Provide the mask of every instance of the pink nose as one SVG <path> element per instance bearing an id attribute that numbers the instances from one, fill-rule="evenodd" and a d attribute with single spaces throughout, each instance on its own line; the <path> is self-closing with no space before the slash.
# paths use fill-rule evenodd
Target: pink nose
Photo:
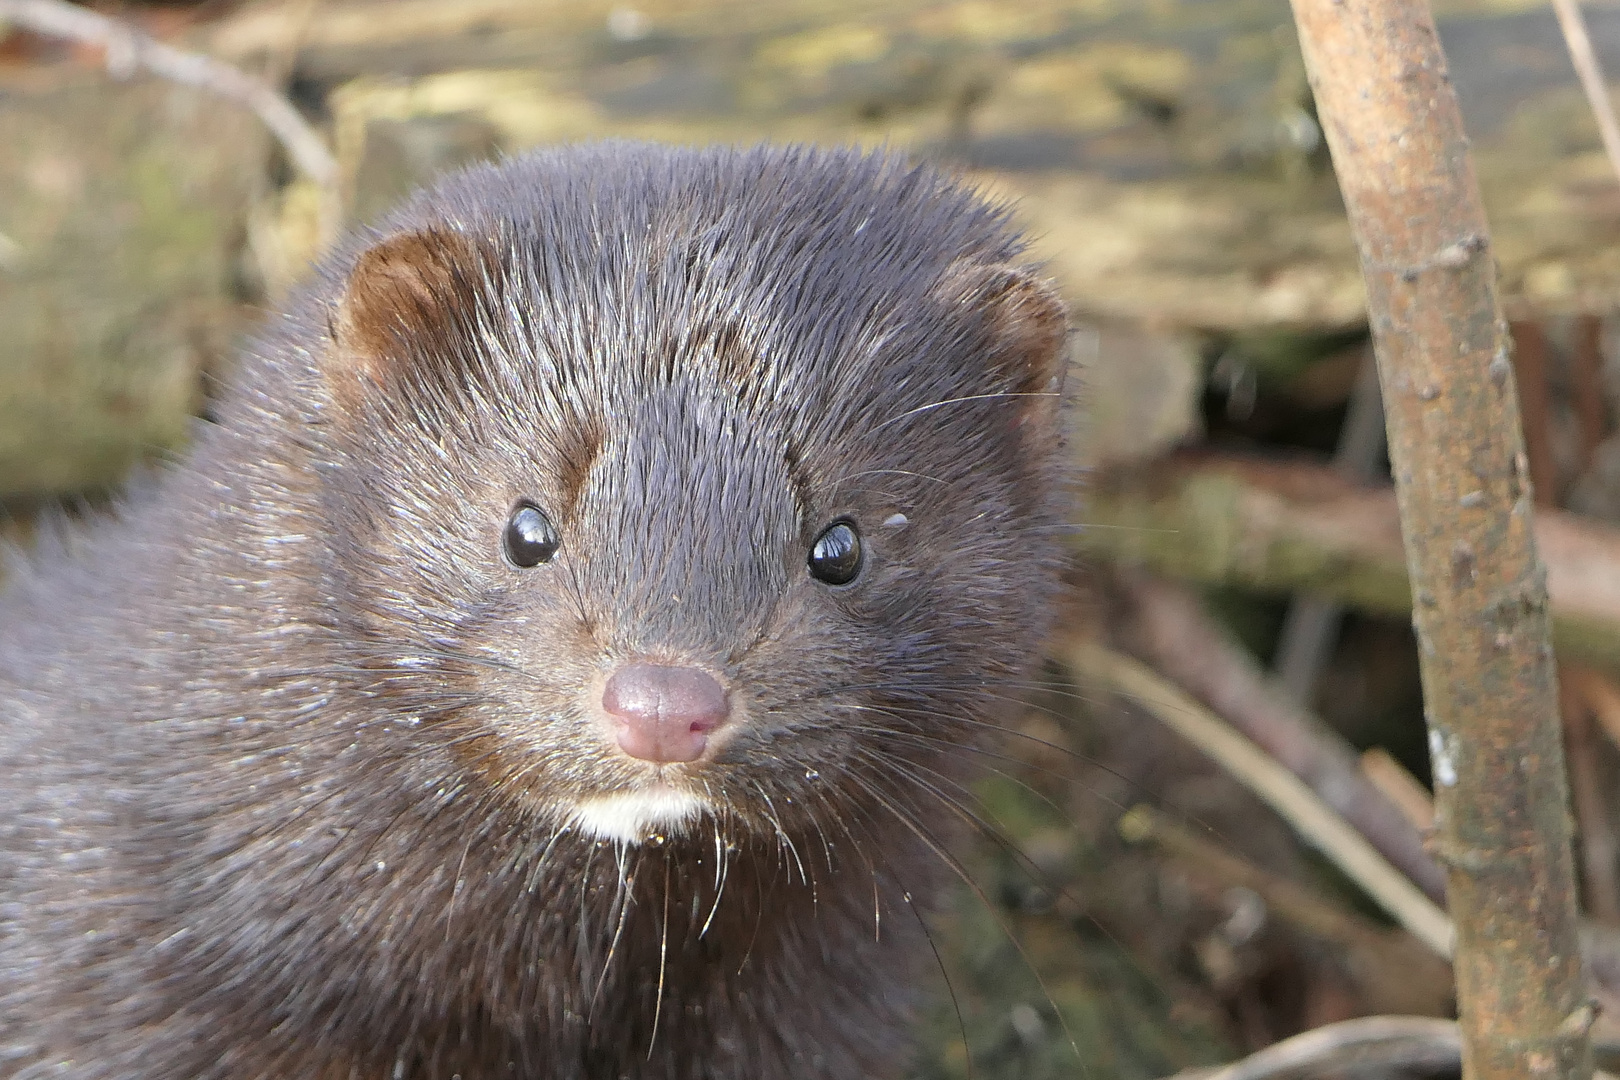
<path id="1" fill-rule="evenodd" d="M 602 706 L 614 719 L 618 746 L 631 757 L 659 763 L 687 762 L 696 760 L 704 751 L 709 733 L 724 723 L 729 711 L 725 691 L 711 675 L 693 668 L 637 663 L 623 666 L 608 679 L 602 695 Z"/>

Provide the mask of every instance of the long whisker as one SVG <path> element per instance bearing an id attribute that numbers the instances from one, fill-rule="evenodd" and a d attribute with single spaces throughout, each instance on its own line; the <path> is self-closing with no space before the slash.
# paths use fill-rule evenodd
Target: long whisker
<path id="1" fill-rule="evenodd" d="M 976 1074 L 974 1057 L 966 1029 L 965 1018 L 960 1001 L 939 948 L 926 920 L 913 902 L 912 893 L 902 885 L 902 899 L 916 920 L 940 970 L 958 1025 L 964 1051 L 967 1079 L 972 1080 Z"/>
<path id="2" fill-rule="evenodd" d="M 886 797 L 878 787 L 854 772 L 849 775 L 875 800 L 886 809 L 941 860 L 975 895 L 995 920 L 1009 942 L 1016 950 L 1045 995 L 1048 1003 L 1053 1009 L 1076 1058 L 1081 1063 L 1082 1069 L 1086 1068 L 1076 1040 L 1061 1009 L 1058 1009 L 1050 990 L 1021 941 L 999 914 L 989 898 L 960 862 L 927 827 L 918 822 L 912 814 Z"/>
<path id="3" fill-rule="evenodd" d="M 972 793 L 955 781 L 943 774 L 915 763 L 907 764 L 895 758 L 869 756 L 868 760 L 881 769 L 892 769 L 937 799 L 955 815 L 998 846 L 1011 857 L 1019 867 L 1054 898 L 1067 900 L 1077 910 L 1083 910 L 1083 905 L 1063 887 L 1055 883 L 1008 835 L 1004 825 L 986 820 L 960 800 L 920 774 L 922 770 L 955 788 L 965 797 L 972 798 Z"/>
<path id="4" fill-rule="evenodd" d="M 754 788 L 767 808 L 767 815 L 773 827 L 780 846 L 784 845 L 791 854 L 799 872 L 801 881 L 810 885 L 810 878 L 806 875 L 805 867 L 789 834 L 783 827 L 768 792 L 760 785 L 756 783 Z"/>
<path id="5" fill-rule="evenodd" d="M 1053 392 L 999 392 L 973 395 L 966 395 L 934 402 L 905 411 L 875 426 L 872 430 L 873 434 L 912 416 L 950 405 L 982 400 L 1007 399 L 1031 397 L 1036 398 L 1061 398 L 1060 394 Z"/>
<path id="6" fill-rule="evenodd" d="M 921 731 L 887 728 L 866 724 L 855 724 L 848 727 L 851 732 L 912 742 L 942 752 L 971 754 L 975 757 L 1004 763 L 1035 772 L 1054 780 L 1067 783 L 1075 779 L 1069 774 L 970 743 L 966 743 Z M 987 771 L 1020 787 L 1045 803 L 1060 814 L 1066 812 L 1046 794 L 1004 769 L 985 765 Z M 849 703 L 838 707 L 854 711 L 894 717 L 895 713 L 882 707 Z M 1122 812 L 1128 808 L 1117 800 L 1098 795 L 1104 802 Z"/>
<path id="7" fill-rule="evenodd" d="M 667 848 L 664 853 L 664 888 L 662 922 L 659 951 L 659 967 L 655 997 L 655 1010 L 646 1060 L 651 1060 L 655 1045 L 661 1017 L 662 997 L 665 985 L 669 923 L 670 861 Z"/>
<path id="8" fill-rule="evenodd" d="M 973 793 L 951 777 L 920 763 L 889 755 L 878 757 L 878 751 L 868 749 L 863 756 L 878 770 L 903 777 L 942 803 L 955 815 L 998 846 L 1013 859 L 1014 863 L 1053 899 L 1063 901 L 1072 912 L 1084 913 L 1087 907 L 1066 887 L 1058 884 L 1035 863 L 1011 838 L 999 822 L 993 825 L 982 818 L 959 799 L 923 778 L 916 770 L 923 771 L 960 792 L 965 799 L 975 800 Z M 1110 942 L 1138 973 L 1151 980 L 1155 977 L 1141 965 L 1122 941 L 1093 915 L 1085 914 L 1086 921 L 1099 933 Z M 988 905 L 988 900 L 980 893 L 980 900 Z"/>
<path id="9" fill-rule="evenodd" d="M 947 965 L 926 920 L 913 901 L 912 892 L 891 865 L 889 869 L 900 889 L 902 900 L 911 911 L 932 953 L 946 987 L 958 1025 L 965 1056 L 967 1076 L 971 1080 L 976 1073 L 972 1049 L 967 1033 L 964 1013 Z M 863 845 L 858 842 L 840 815 L 839 821 L 854 850 L 860 853 L 868 868 L 873 885 L 875 941 L 881 941 L 881 910 L 878 891 L 879 881 L 876 867 L 867 851 L 877 843 L 869 825 L 864 830 L 870 843 Z"/>
<path id="10" fill-rule="evenodd" d="M 716 861 L 715 896 L 709 911 L 697 935 L 700 941 L 705 937 L 717 912 L 729 878 L 730 858 L 733 849 L 731 843 L 723 841 L 720 830 L 720 822 L 716 820 L 714 830 Z"/>
<path id="11" fill-rule="evenodd" d="M 756 896 L 757 901 L 755 923 L 748 945 L 738 966 L 739 976 L 750 958 L 763 923 L 763 914 L 766 909 L 769 896 L 766 891 L 766 886 L 762 875 L 754 875 L 757 887 Z M 769 885 L 771 892 L 775 891 L 776 875 L 772 875 Z M 778 848 L 779 860 L 779 870 L 781 869 L 780 858 L 780 848 Z"/>
<path id="12" fill-rule="evenodd" d="M 587 1012 L 588 1024 L 595 1014 L 595 1009 L 619 946 L 630 908 L 634 901 L 633 895 L 634 869 L 627 875 L 625 868 L 627 851 L 624 845 L 616 845 L 616 859 L 618 870 L 617 894 L 615 902 L 618 910 L 615 928 L 608 950 L 602 962 L 602 966 Z M 638 846 L 635 850 L 637 866 L 641 850 Z M 584 911 L 584 899 L 582 895 L 582 918 Z M 584 885 L 588 891 L 588 880 Z"/>

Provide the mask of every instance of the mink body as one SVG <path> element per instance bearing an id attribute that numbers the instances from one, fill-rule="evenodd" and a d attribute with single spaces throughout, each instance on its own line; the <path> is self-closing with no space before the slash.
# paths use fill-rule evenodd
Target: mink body
<path id="1" fill-rule="evenodd" d="M 909 1060 L 908 1026 L 933 959 L 921 934 L 964 764 L 981 728 L 1004 716 L 1044 629 L 1057 561 L 1054 470 L 1064 314 L 1048 287 L 1025 268 L 1004 214 L 936 172 L 879 155 L 799 149 L 689 150 L 607 144 L 547 152 L 455 175 L 341 249 L 249 349 L 187 458 L 131 493 L 116 512 L 13 563 L 0 604 L 0 1076 L 11 1078 L 744 1078 L 897 1076 Z M 603 679 L 643 661 L 703 673 L 725 690 L 724 720 L 694 760 L 648 762 L 615 745 Z M 514 566 L 508 534 L 522 505 L 542 509 L 561 543 L 544 565 Z M 859 536 L 859 573 L 835 585 L 809 572 L 825 530 L 841 521 Z"/>

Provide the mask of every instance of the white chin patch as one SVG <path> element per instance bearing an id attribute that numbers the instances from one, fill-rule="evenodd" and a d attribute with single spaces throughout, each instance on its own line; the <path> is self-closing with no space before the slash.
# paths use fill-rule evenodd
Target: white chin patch
<path id="1" fill-rule="evenodd" d="M 597 839 L 635 845 L 643 842 L 654 834 L 678 833 L 694 822 L 709 806 L 706 800 L 688 792 L 664 787 L 647 788 L 583 800 L 573 809 L 573 819 L 582 832 Z"/>

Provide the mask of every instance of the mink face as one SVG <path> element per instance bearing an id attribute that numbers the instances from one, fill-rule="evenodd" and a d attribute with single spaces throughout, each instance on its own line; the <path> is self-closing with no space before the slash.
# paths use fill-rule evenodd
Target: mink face
<path id="1" fill-rule="evenodd" d="M 30 652 L 0 633 L 0 660 L 27 706 L 4 717 L 17 758 L 45 758 L 43 779 L 15 782 L 14 812 L 45 821 L 73 782 L 51 775 L 53 755 L 88 752 L 97 725 L 58 753 L 28 725 L 121 709 L 112 738 L 134 764 L 111 801 L 135 811 L 74 810 L 73 843 L 112 853 L 94 888 L 125 889 L 107 948 L 57 978 L 106 1010 L 121 976 L 129 1028 L 100 1019 L 73 1035 L 70 1005 L 28 1006 L 0 991 L 0 1047 L 43 1065 L 97 1050 L 211 1073 L 174 1047 L 187 1038 L 246 1076 L 347 1068 L 368 1075 L 884 1075 L 904 1062 L 905 983 L 918 947 L 913 929 L 874 931 L 873 918 L 926 892 L 962 759 L 1013 701 L 1044 628 L 1056 561 L 1054 481 L 1065 315 L 997 211 L 937 173 L 879 156 L 787 149 L 685 151 L 615 144 L 535 155 L 452 178 L 331 259 L 318 282 L 252 352 L 193 458 L 128 513 L 102 556 L 134 544 L 119 589 L 83 570 L 48 565 L 11 602 L 13 615 L 61 608 L 62 635 Z M 36 853 L 59 840 L 28 825 L 1 838 L 0 921 L 9 896 L 69 896 L 78 885 Z M 79 697 L 39 676 L 71 659 L 78 609 L 124 633 Z M 0 968 L 23 969 L 57 929 L 19 917 L 0 941 Z"/>
<path id="2" fill-rule="evenodd" d="M 970 737 L 966 724 L 1023 664 L 1032 639 L 1016 629 L 1040 603 L 1052 557 L 1046 490 L 1062 321 L 1045 289 L 1013 266 L 1000 220 L 930 174 L 875 161 L 754 157 L 754 176 L 633 177 L 615 192 L 536 184 L 559 223 L 508 214 L 480 221 L 491 187 L 521 182 L 521 168 L 466 176 L 405 216 L 351 271 L 334 332 L 336 394 L 348 420 L 330 479 L 346 507 L 347 605 L 403 712 L 456 686 L 466 704 L 422 718 L 422 739 L 466 740 L 468 761 L 515 812 L 623 842 L 709 823 L 770 834 L 894 788 L 887 760 L 925 764 Z M 602 693 L 620 669 L 649 666 L 708 674 L 709 711 L 671 735 L 681 746 L 634 753 L 660 721 L 605 710 Z M 520 566 L 508 538 L 527 519 L 546 557 Z"/>

